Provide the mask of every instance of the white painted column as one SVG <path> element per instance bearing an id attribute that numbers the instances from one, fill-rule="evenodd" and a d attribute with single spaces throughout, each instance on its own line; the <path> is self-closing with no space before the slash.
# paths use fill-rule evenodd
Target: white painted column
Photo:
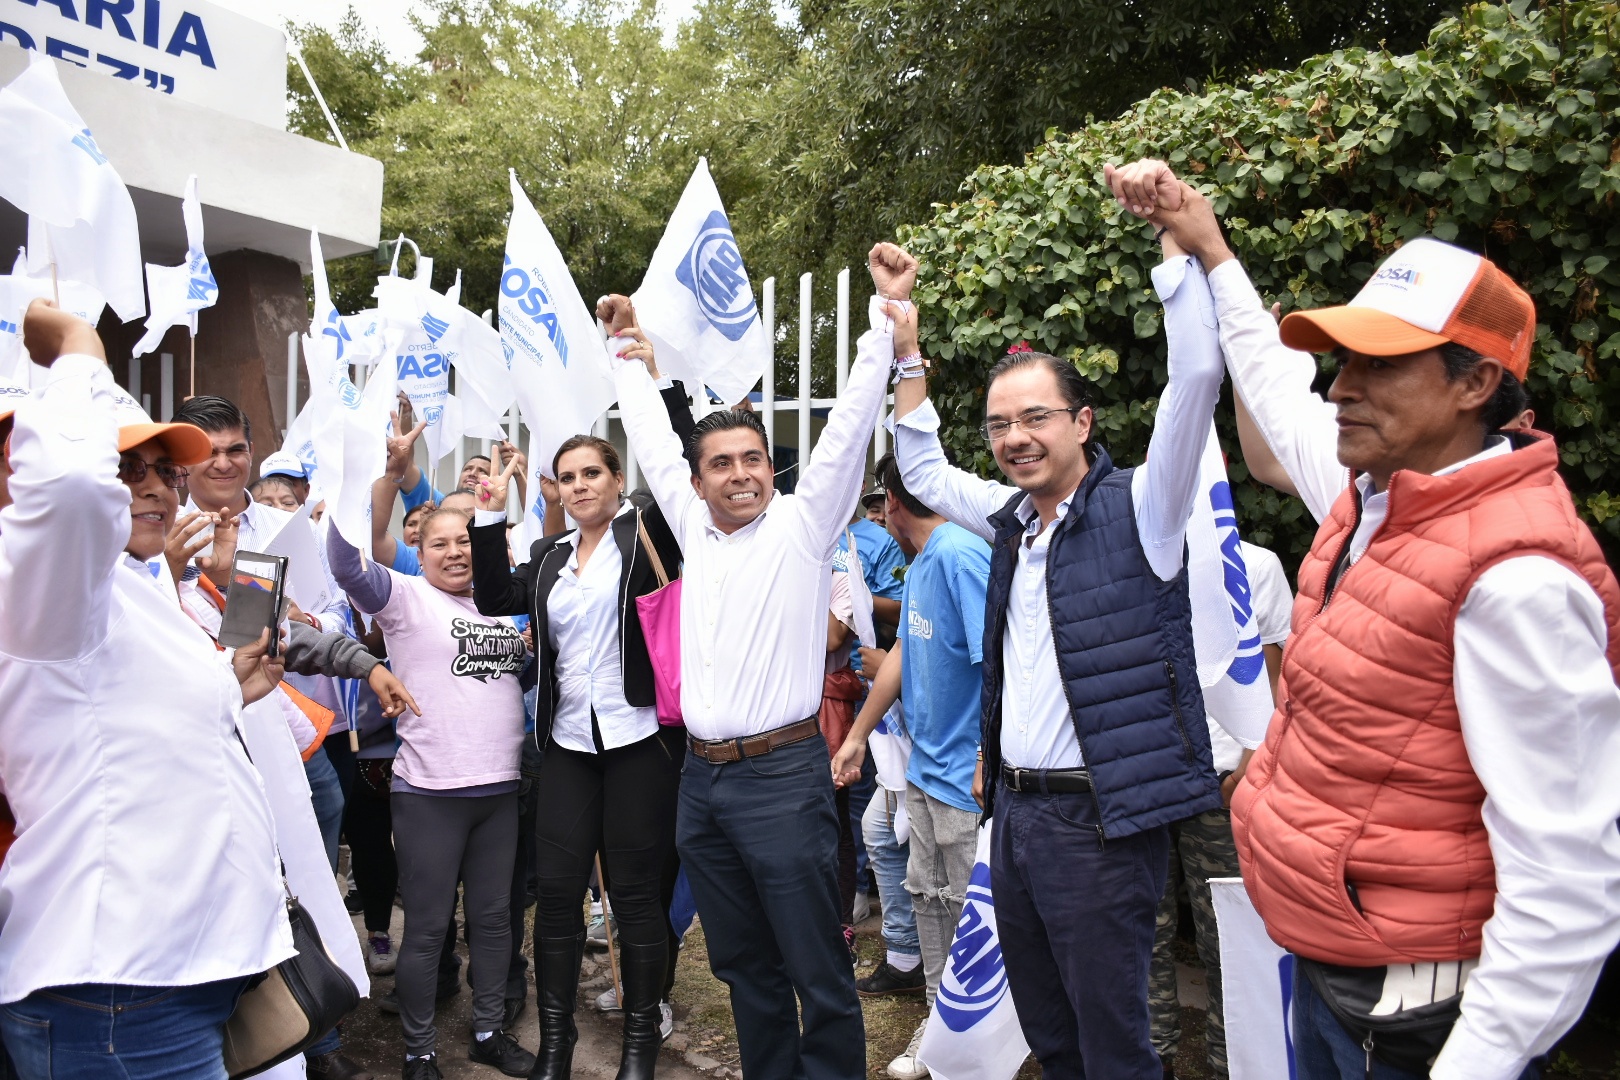
<path id="1" fill-rule="evenodd" d="M 849 346 L 850 271 L 847 267 L 839 271 L 836 280 L 836 393 L 840 398 L 844 392 L 850 365 Z"/>
<path id="2" fill-rule="evenodd" d="M 774 451 L 775 444 L 776 394 L 775 385 L 776 365 L 775 342 L 775 291 L 776 279 L 772 277 L 765 280 L 762 287 L 762 304 L 763 326 L 769 351 L 762 383 L 761 413 L 767 436 L 767 441 Z"/>
<path id="3" fill-rule="evenodd" d="M 283 431 L 284 437 L 297 414 L 299 345 L 297 332 L 292 332 L 288 334 L 287 347 L 286 426 Z"/>
<path id="4" fill-rule="evenodd" d="M 174 356 L 163 352 L 160 356 L 160 391 L 159 395 L 160 409 L 159 422 L 168 422 L 172 419 L 174 411 Z"/>
<path id="5" fill-rule="evenodd" d="M 812 330 L 812 275 L 808 272 L 801 275 L 800 282 L 798 407 L 798 469 L 801 476 L 810 453 L 811 427 L 811 352 Z"/>

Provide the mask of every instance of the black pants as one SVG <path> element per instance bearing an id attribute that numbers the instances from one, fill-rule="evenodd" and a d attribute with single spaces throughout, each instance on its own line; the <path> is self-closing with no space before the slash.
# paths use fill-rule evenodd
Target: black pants
<path id="1" fill-rule="evenodd" d="M 826 742 L 819 735 L 743 761 L 716 765 L 689 753 L 680 788 L 678 843 L 707 939 L 711 970 L 729 986 L 745 1077 L 811 1080 L 862 1080 L 866 1077 L 864 1021 L 841 925 L 837 872 L 838 824 Z"/>
<path id="2" fill-rule="evenodd" d="M 398 869 L 392 834 L 393 821 L 390 806 L 392 759 L 361 759 L 355 762 L 355 775 L 345 806 L 343 826 L 349 845 L 355 886 L 361 898 L 365 926 L 368 932 L 388 932 L 398 882 Z"/>
<path id="3" fill-rule="evenodd" d="M 664 879 L 674 845 L 676 796 L 679 789 L 680 729 L 661 728 L 659 732 L 632 744 L 591 755 L 551 744 L 547 747 L 538 784 L 535 855 L 538 883 L 537 938 L 563 938 L 584 932 L 582 901 L 598 850 L 612 867 L 607 888 L 622 941 L 637 945 L 656 945 L 668 937 L 667 905 L 662 902 Z"/>
<path id="4" fill-rule="evenodd" d="M 1159 1080 L 1163 1069 L 1149 1037 L 1148 980 L 1157 911 L 1168 873 L 1169 831 L 1165 825 L 1102 842 L 1095 802 L 1091 794 L 1044 795 L 1009 791 L 1003 785 L 996 793 L 990 864 L 994 905 L 1008 984 L 1023 1033 L 1048 1080 Z"/>
<path id="5" fill-rule="evenodd" d="M 509 904 L 512 938 L 512 951 L 508 970 L 505 996 L 507 1000 L 526 1001 L 527 982 L 526 978 L 527 962 L 522 950 L 525 925 L 524 912 L 531 900 L 529 885 L 534 863 L 534 831 L 538 793 L 538 782 L 526 776 L 520 783 L 518 810 L 518 841 L 514 863 Z"/>

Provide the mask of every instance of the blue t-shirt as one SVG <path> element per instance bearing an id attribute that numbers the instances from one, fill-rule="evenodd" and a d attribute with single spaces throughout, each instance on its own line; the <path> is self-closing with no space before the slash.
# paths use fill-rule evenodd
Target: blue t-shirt
<path id="1" fill-rule="evenodd" d="M 948 521 L 935 529 L 905 575 L 901 632 L 903 643 L 902 693 L 907 729 L 914 743 L 905 778 L 931 797 L 964 811 L 978 812 L 972 791 L 980 734 L 984 612 L 991 551 L 988 543 Z"/>
<path id="2" fill-rule="evenodd" d="M 862 518 L 848 526 L 856 538 L 857 554 L 868 589 L 873 596 L 898 601 L 902 596 L 903 583 L 895 575 L 894 571 L 906 565 L 905 557 L 899 545 L 884 528 L 869 520 Z M 833 570 L 848 572 L 848 540 L 840 531 L 837 548 L 833 557 Z"/>

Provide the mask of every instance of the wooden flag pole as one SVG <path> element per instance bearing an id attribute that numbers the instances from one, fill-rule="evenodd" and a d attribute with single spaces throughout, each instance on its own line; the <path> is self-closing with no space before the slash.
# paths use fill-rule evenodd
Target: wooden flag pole
<path id="1" fill-rule="evenodd" d="M 621 1009 L 625 1007 L 619 969 L 613 937 L 614 926 L 611 915 L 611 908 L 605 878 L 603 874 L 600 853 L 595 856 L 595 865 L 599 887 L 601 891 L 605 934 L 610 963 L 610 970 L 616 997 Z"/>

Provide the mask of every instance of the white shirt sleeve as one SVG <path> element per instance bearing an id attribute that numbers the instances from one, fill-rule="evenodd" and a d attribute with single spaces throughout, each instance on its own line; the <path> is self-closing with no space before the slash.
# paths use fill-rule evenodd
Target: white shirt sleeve
<path id="1" fill-rule="evenodd" d="M 990 543 L 994 543 L 994 530 L 987 520 L 1019 492 L 1018 488 L 988 480 L 949 465 L 938 437 L 941 420 L 931 400 L 924 400 L 922 404 L 894 423 L 895 453 L 905 487 L 917 500 L 938 514 Z"/>
<path id="2" fill-rule="evenodd" d="M 1313 356 L 1283 346 L 1278 326 L 1237 260 L 1230 258 L 1207 276 L 1215 301 L 1221 345 L 1237 392 L 1249 409 L 1264 440 L 1293 483 L 1313 516 L 1321 522 L 1349 483 L 1349 470 L 1338 462 L 1336 408 L 1311 389 L 1318 370 Z"/>
<path id="3" fill-rule="evenodd" d="M 1430 1074 L 1443 1080 L 1513 1080 L 1578 1020 L 1608 955 L 1620 938 L 1620 748 L 1620 692 L 1605 656 L 1607 637 L 1602 602 L 1586 582 L 1565 566 L 1543 556 L 1505 560 L 1480 576 L 1457 614 L 1454 633 L 1456 694 L 1468 755 L 1486 791 L 1483 816 L 1495 865 L 1497 890 L 1494 913 L 1484 925 L 1481 958 L 1463 994 L 1461 1016 Z"/>
<path id="4" fill-rule="evenodd" d="M 622 422 L 636 457 L 639 469 L 678 539 L 683 535 L 686 516 L 698 504 L 697 496 L 691 484 L 691 468 L 682 453 L 680 442 L 670 425 L 669 413 L 645 365 L 637 361 L 615 361 L 614 379 L 618 394 Z"/>
<path id="5" fill-rule="evenodd" d="M 798 478 L 794 501 L 808 528 L 804 538 L 811 559 L 824 562 L 830 556 L 845 525 L 853 515 L 865 470 L 867 449 L 883 402 L 893 355 L 892 331 L 874 328 L 861 335 L 857 345 L 857 356 L 843 391 Z"/>
<path id="6" fill-rule="evenodd" d="M 49 662 L 72 659 L 89 653 L 107 636 L 114 573 L 130 534 L 130 491 L 117 477 L 118 439 L 112 401 L 113 378 L 105 362 L 89 356 L 68 355 L 54 361 L 46 388 L 16 407 L 10 452 L 12 504 L 0 513 L 0 650 L 19 659 Z"/>
<path id="7" fill-rule="evenodd" d="M 508 519 L 505 508 L 499 510 L 477 509 L 475 511 L 473 524 L 480 527 L 504 522 Z"/>
<path id="8" fill-rule="evenodd" d="M 1197 492 L 1200 464 L 1209 436 L 1224 371 L 1213 300 L 1205 273 L 1192 257 L 1182 256 L 1166 260 L 1152 270 L 1152 280 L 1163 304 L 1168 353 L 1168 382 L 1160 399 L 1146 461 L 1132 476 L 1132 494 L 1137 527 L 1146 560 L 1162 580 L 1174 579 L 1183 565 L 1186 529 Z"/>

